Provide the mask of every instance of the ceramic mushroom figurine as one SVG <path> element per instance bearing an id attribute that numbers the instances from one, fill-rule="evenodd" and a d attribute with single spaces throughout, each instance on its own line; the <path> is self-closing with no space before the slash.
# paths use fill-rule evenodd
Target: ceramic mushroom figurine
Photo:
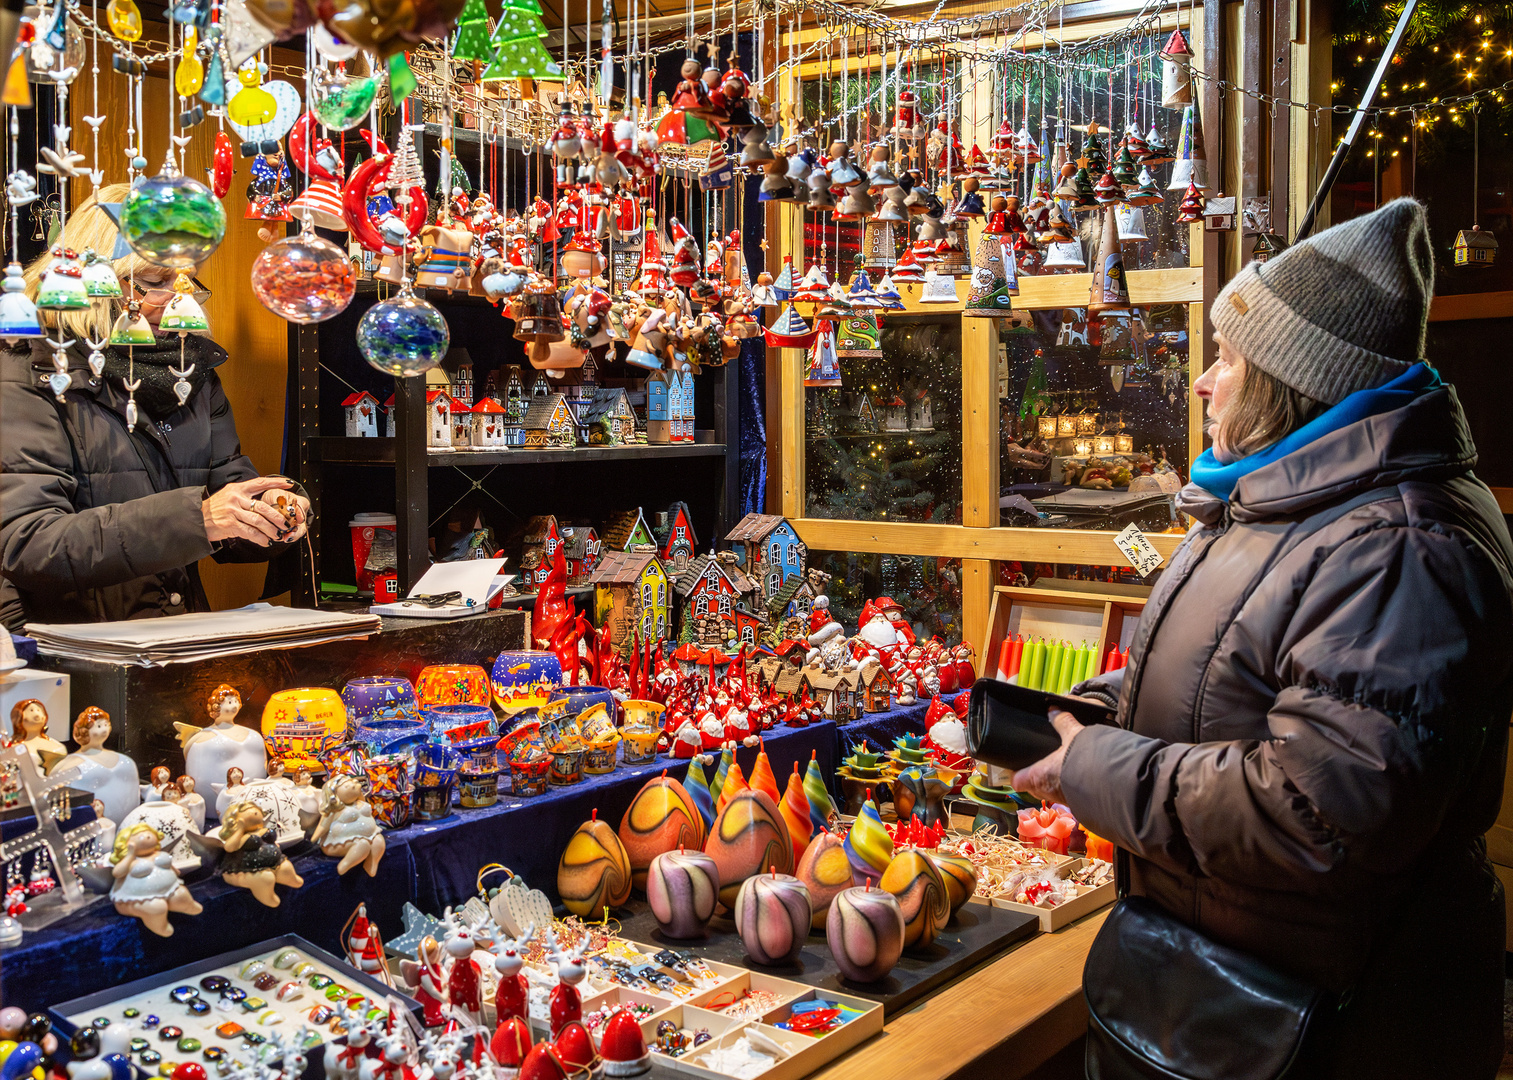
<path id="1" fill-rule="evenodd" d="M 193 915 L 200 914 L 203 909 L 180 880 L 170 855 L 160 848 L 161 834 L 149 824 L 139 823 L 122 830 L 116 837 L 110 858 L 113 882 L 109 894 L 119 914 L 140 919 L 149 930 L 161 936 L 172 936 L 174 929 L 166 917 L 170 911 Z"/>
<path id="2" fill-rule="evenodd" d="M 66 746 L 46 735 L 49 715 L 43 702 L 37 699 L 26 699 L 17 703 L 11 710 L 11 740 L 26 746 L 38 768 L 46 772 L 49 766 L 67 755 Z"/>
<path id="3" fill-rule="evenodd" d="M 337 869 L 338 875 L 343 875 L 356 866 L 363 865 L 369 876 L 374 876 L 386 848 L 386 842 L 380 827 L 376 822 L 360 781 L 354 777 L 344 775 L 333 780 L 325 790 L 320 819 L 310 839 L 319 844 L 326 855 L 340 859 Z"/>
<path id="4" fill-rule="evenodd" d="M 251 801 L 237 801 L 228 806 L 222 816 L 222 824 L 219 835 L 225 853 L 221 862 L 222 875 L 229 884 L 250 890 L 258 901 L 270 907 L 278 907 L 281 901 L 274 888 L 277 883 L 297 888 L 305 883 L 277 845 L 272 830 L 265 821 L 262 808 Z"/>
<path id="5" fill-rule="evenodd" d="M 174 724 L 185 758 L 185 772 L 194 778 L 195 785 L 208 799 L 220 794 L 229 768 L 237 767 L 244 779 L 255 780 L 268 776 L 266 748 L 260 731 L 234 723 L 243 703 L 238 691 L 228 684 L 220 684 L 208 696 L 204 707 L 212 724 L 203 728 L 179 722 Z"/>
<path id="6" fill-rule="evenodd" d="M 118 823 L 141 802 L 140 775 L 136 763 L 124 754 L 105 749 L 105 744 L 111 735 L 112 727 L 109 714 L 97 706 L 90 706 L 80 713 L 73 726 L 73 736 L 79 747 L 78 751 L 67 756 L 57 763 L 52 772 L 73 768 L 78 770 L 77 778 L 71 782 L 72 786 L 94 793 L 103 803 L 107 817 Z"/>

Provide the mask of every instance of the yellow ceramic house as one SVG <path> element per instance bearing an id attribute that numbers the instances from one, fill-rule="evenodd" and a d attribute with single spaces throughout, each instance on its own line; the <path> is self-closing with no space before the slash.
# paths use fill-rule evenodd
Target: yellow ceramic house
<path id="1" fill-rule="evenodd" d="M 606 550 L 589 580 L 596 588 L 596 608 L 607 613 L 604 624 L 609 629 L 612 644 L 617 648 L 627 647 L 633 635 L 639 634 L 642 640 L 668 637 L 670 622 L 670 586 L 667 572 L 655 549 L 648 546 L 640 546 L 630 551 Z"/>

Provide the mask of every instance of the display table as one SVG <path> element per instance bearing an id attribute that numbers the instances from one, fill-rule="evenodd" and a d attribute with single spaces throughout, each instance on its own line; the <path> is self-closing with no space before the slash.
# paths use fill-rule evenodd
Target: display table
<path id="1" fill-rule="evenodd" d="M 281 907 L 269 908 L 217 877 L 192 878 L 187 882 L 205 910 L 199 917 L 173 916 L 174 936 L 160 939 L 135 920 L 119 916 L 107 899 L 26 938 L 20 946 L 0 953 L 0 1002 L 30 1009 L 87 994 L 293 931 L 317 945 L 340 955 L 340 928 L 362 902 L 387 940 L 404 930 L 401 911 L 406 901 L 433 915 L 476 894 L 476 872 L 489 862 L 503 863 L 555 900 L 557 861 L 575 829 L 597 808 L 600 818 L 616 825 L 641 785 L 664 770 L 681 779 L 689 763 L 665 758 L 526 799 L 505 796 L 494 808 L 458 811 L 443 821 L 413 825 L 387 833 L 388 848 L 375 879 L 358 869 L 338 877 L 335 860 L 315 852 L 292 859 L 306 885 L 296 890 L 279 889 Z M 835 770 L 836 726 L 828 721 L 800 729 L 779 728 L 768 734 L 764 744 L 776 776 L 783 777 L 815 756 L 827 776 Z M 737 756 L 749 776 L 758 751 L 743 748 Z"/>

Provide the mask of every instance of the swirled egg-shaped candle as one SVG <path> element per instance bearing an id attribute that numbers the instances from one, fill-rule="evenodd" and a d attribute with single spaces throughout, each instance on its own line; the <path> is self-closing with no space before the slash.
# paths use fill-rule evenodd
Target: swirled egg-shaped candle
<path id="1" fill-rule="evenodd" d="M 647 872 L 646 889 L 650 908 L 664 936 L 675 939 L 691 939 L 706 936 L 708 923 L 714 912 L 720 885 L 719 871 L 713 859 L 701 851 L 685 851 L 662 852 L 652 860 Z"/>
<path id="2" fill-rule="evenodd" d="M 655 856 L 681 848 L 702 850 L 704 839 L 704 822 L 690 794 L 679 781 L 664 774 L 646 783 L 633 799 L 620 822 L 618 835 L 629 857 L 634 888 L 645 890 L 647 886 L 647 870 Z"/>
<path id="3" fill-rule="evenodd" d="M 977 875 L 974 865 L 964 856 L 930 849 L 924 851 L 925 856 L 933 863 L 940 874 L 945 885 L 951 916 L 955 914 L 976 891 Z"/>
<path id="4" fill-rule="evenodd" d="M 885 978 L 897 963 L 902 953 L 904 937 L 904 919 L 899 903 L 891 893 L 868 887 L 852 887 L 841 892 L 831 904 L 826 923 L 827 945 L 843 976 L 857 983 L 871 983 Z"/>
<path id="5" fill-rule="evenodd" d="M 807 767 L 803 784 L 805 795 L 810 807 L 810 815 L 814 833 L 828 827 L 830 817 L 834 812 L 835 808 L 816 758 L 812 752 L 811 760 Z"/>
<path id="6" fill-rule="evenodd" d="M 905 925 L 904 947 L 930 944 L 949 919 L 950 909 L 946 886 L 939 871 L 928 857 L 917 849 L 909 849 L 893 857 L 878 886 L 898 899 Z"/>
<path id="7" fill-rule="evenodd" d="M 629 899 L 631 888 L 631 870 L 625 849 L 614 830 L 596 817 L 582 824 L 570 839 L 559 862 L 558 891 L 563 904 L 571 912 L 585 918 L 602 916 L 606 907 L 620 907 Z"/>
<path id="8" fill-rule="evenodd" d="M 813 829 L 809 814 L 809 805 L 804 792 L 802 779 L 796 762 L 778 806 L 789 831 L 794 850 L 794 863 L 798 865 L 813 834 Z"/>
<path id="9" fill-rule="evenodd" d="M 892 839 L 883 825 L 876 804 L 869 798 L 864 804 L 844 841 L 855 884 L 877 883 L 892 860 L 893 854 Z"/>
<path id="10" fill-rule="evenodd" d="M 791 839 L 778 809 L 765 794 L 747 788 L 735 794 L 717 816 L 704 848 L 718 866 L 721 886 L 719 899 L 728 907 L 733 907 L 741 884 L 749 877 L 772 870 L 787 874 L 793 870 Z"/>
<path id="11" fill-rule="evenodd" d="M 796 875 L 808 890 L 812 908 L 812 929 L 823 930 L 829 908 L 835 897 L 852 886 L 852 868 L 841 837 L 825 829 L 813 837 L 796 869 Z"/>
<path id="12" fill-rule="evenodd" d="M 796 876 L 770 873 L 749 877 L 739 888 L 734 911 L 737 929 L 749 957 L 757 963 L 767 965 L 787 965 L 795 961 L 808 935 L 811 926 L 812 912 L 809 895 L 803 883 Z"/>

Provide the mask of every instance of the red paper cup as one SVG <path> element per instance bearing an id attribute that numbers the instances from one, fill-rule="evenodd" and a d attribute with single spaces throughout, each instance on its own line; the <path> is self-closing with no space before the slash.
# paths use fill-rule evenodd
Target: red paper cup
<path id="1" fill-rule="evenodd" d="M 372 547 L 376 529 L 386 529 L 393 534 L 397 528 L 396 515 L 384 513 L 359 513 L 349 523 L 353 549 L 357 590 L 367 592 L 373 589 L 373 573 L 365 568 Z"/>

